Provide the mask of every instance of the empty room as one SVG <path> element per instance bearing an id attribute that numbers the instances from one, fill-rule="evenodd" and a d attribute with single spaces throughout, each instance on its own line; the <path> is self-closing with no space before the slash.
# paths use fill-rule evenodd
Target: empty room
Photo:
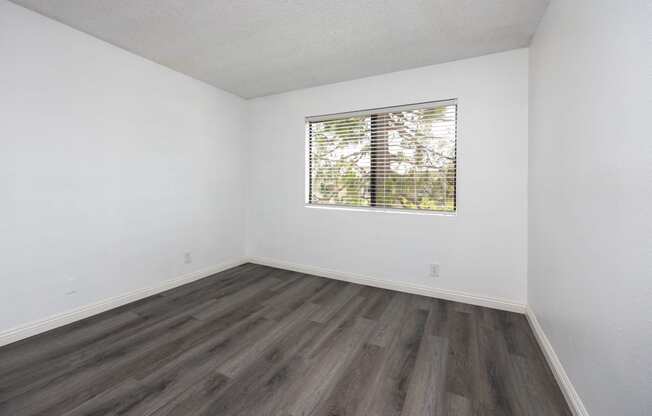
<path id="1" fill-rule="evenodd" d="M 652 1 L 645 0 L 0 0 L 0 416 L 652 416 L 652 133 Z"/>

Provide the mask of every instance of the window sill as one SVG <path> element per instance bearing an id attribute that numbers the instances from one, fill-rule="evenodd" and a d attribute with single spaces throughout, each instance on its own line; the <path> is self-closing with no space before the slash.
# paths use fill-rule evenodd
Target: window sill
<path id="1" fill-rule="evenodd" d="M 453 217 L 457 216 L 457 212 L 444 212 L 438 211 L 416 210 L 407 209 L 385 208 L 363 207 L 357 207 L 337 205 L 326 205 L 304 204 L 304 207 L 312 209 L 328 210 L 347 211 L 370 212 L 378 213 L 411 215 L 428 216 L 436 216 Z"/>

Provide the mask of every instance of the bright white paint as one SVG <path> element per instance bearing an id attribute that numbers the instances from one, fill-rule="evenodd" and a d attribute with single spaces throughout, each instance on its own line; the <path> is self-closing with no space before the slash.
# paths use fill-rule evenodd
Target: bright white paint
<path id="1" fill-rule="evenodd" d="M 0 219 L 0 331 L 41 319 L 203 269 L 243 255 L 243 130 L 246 101 L 136 56 L 6 1 L 0 1 Z M 192 251 L 193 264 L 184 264 L 184 251 Z"/>
<path id="2" fill-rule="evenodd" d="M 650 208 L 652 204 L 652 146 L 650 126 L 652 60 L 651 4 L 648 0 L 606 1 L 559 0 L 552 2 L 540 26 L 530 50 L 529 252 L 528 301 L 574 386 L 592 416 L 642 416 L 652 414 L 652 227 Z"/>
<path id="3" fill-rule="evenodd" d="M 247 237 L 247 255 L 324 269 L 369 276 L 381 280 L 474 294 L 524 304 L 526 291 L 526 223 L 528 51 L 521 49 L 498 54 L 341 83 L 252 100 L 249 113 L 250 143 Z M 457 216 L 441 216 L 308 208 L 304 206 L 304 116 L 420 102 L 458 97 L 459 113 L 459 211 Z M 430 262 L 441 264 L 441 277 L 435 280 L 429 277 Z"/>
<path id="4" fill-rule="evenodd" d="M 12 0 L 18 3 L 145 57 L 244 97 L 254 97 L 482 55 L 527 46 L 549 0 L 462 1 L 458 0 L 313 0 L 291 1 L 256 0 L 194 0 L 190 2 L 177 0 L 136 1 L 78 0 Z"/>
<path id="5" fill-rule="evenodd" d="M 648 1 L 554 1 L 548 11 L 530 51 L 530 98 L 528 103 L 528 51 L 519 50 L 257 99 L 244 101 L 0 0 L 0 143 L 0 261 L 0 331 L 26 324 L 19 332 L 4 331 L 5 339 L 31 334 L 199 276 L 216 265 L 240 259 L 246 254 L 277 264 L 349 278 L 369 276 L 379 284 L 437 294 L 465 295 L 482 302 L 509 302 L 516 308 L 525 303 L 527 267 L 529 313 L 548 356 L 555 360 L 555 370 L 568 376 L 565 386 L 577 391 L 592 415 L 646 415 L 652 407 L 652 320 L 651 257 L 652 150 L 648 125 L 651 64 Z M 304 204 L 304 116 L 449 98 L 459 98 L 459 213 L 455 217 L 306 208 Z M 231 81 L 250 95 L 329 81 L 306 68 L 252 77 L 231 62 L 226 68 L 237 75 Z M 323 73 L 344 79 L 369 70 L 336 65 Z M 294 65 L 289 57 L 322 66 L 320 59 L 286 51 L 283 62 Z M 430 263 L 441 263 L 441 277 L 435 280 L 428 276 Z M 369 59 L 375 71 L 390 71 L 392 66 Z M 184 252 L 192 252 L 193 263 L 184 265 Z M 530 111 L 528 196 L 528 105 Z M 244 209 L 248 205 L 245 237 Z M 526 212 L 529 203 L 529 240 Z"/>

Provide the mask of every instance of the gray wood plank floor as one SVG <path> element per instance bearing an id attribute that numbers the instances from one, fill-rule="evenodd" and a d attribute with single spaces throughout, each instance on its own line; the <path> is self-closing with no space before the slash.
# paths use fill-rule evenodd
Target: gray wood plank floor
<path id="1" fill-rule="evenodd" d="M 246 264 L 187 285 L 1 348 L 0 353 L 0 415 L 46 415 L 50 416 L 111 415 L 163 416 L 168 415 L 269 415 L 277 416 L 334 415 L 531 415 L 544 416 L 571 414 L 523 315 L 336 281 L 252 264 Z"/>

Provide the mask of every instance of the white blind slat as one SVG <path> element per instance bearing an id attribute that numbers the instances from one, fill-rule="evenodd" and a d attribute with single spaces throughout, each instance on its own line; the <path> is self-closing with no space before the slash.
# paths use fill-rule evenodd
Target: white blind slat
<path id="1" fill-rule="evenodd" d="M 308 166 L 309 204 L 322 205 L 423 210 L 449 212 L 456 212 L 457 162 L 457 104 L 455 100 L 445 101 L 307 118 Z"/>

